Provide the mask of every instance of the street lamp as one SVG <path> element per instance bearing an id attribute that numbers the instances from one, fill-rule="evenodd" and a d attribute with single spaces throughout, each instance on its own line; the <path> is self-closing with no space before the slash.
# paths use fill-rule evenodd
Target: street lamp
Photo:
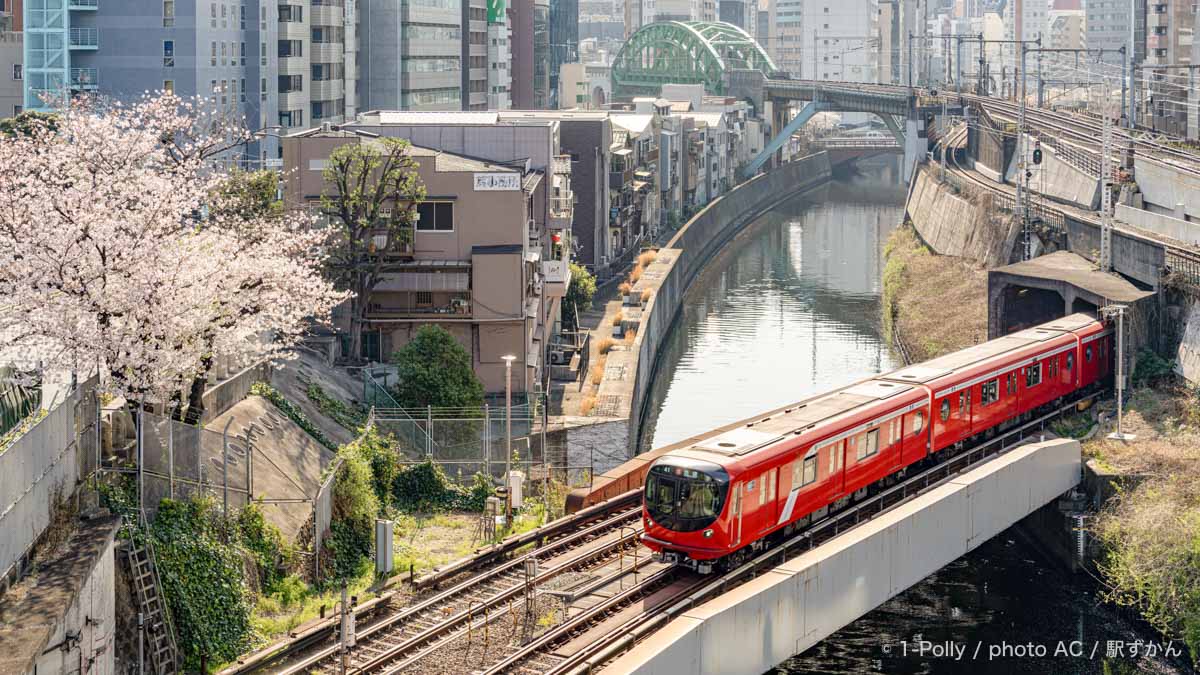
<path id="1" fill-rule="evenodd" d="M 506 444 L 505 467 L 505 486 L 506 504 L 505 508 L 506 518 L 506 524 L 511 525 L 512 513 L 512 495 L 511 474 L 512 440 L 511 411 L 512 413 L 511 384 L 512 364 L 516 357 L 510 354 L 502 357 L 506 366 L 506 384 L 505 388 L 506 400 Z"/>

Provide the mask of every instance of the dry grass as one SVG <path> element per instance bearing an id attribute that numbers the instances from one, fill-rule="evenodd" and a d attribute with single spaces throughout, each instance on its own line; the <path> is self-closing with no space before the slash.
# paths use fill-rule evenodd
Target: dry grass
<path id="1" fill-rule="evenodd" d="M 587 396 L 582 401 L 580 407 L 580 412 L 582 416 L 589 416 L 596 406 L 596 400 L 595 396 Z"/>
<path id="2" fill-rule="evenodd" d="M 601 355 L 605 355 L 608 354 L 616 343 L 612 338 L 606 338 L 601 339 L 598 344 L 598 350 Z"/>
<path id="3" fill-rule="evenodd" d="M 618 287 L 620 295 L 625 296 L 629 295 L 632 289 L 632 285 L 628 282 L 622 282 Z"/>
<path id="4" fill-rule="evenodd" d="M 637 256 L 637 265 L 644 267 L 648 266 L 653 263 L 657 256 L 657 249 L 648 249 Z"/>
<path id="5" fill-rule="evenodd" d="M 641 294 L 640 298 L 642 304 L 646 304 L 653 295 L 653 291 L 650 289 L 644 289 Z"/>
<path id="6" fill-rule="evenodd" d="M 627 330 L 624 334 L 623 341 L 626 346 L 631 346 L 634 342 L 637 334 L 636 330 Z"/>
<path id="7" fill-rule="evenodd" d="M 613 317 L 611 323 L 612 326 L 619 326 L 624 319 L 623 311 L 618 311 Z"/>
<path id="8" fill-rule="evenodd" d="M 1159 388 L 1142 388 L 1134 390 L 1128 397 L 1127 408 L 1122 421 L 1124 431 L 1135 434 L 1138 438 L 1131 444 L 1106 439 L 1109 428 L 1105 427 L 1083 446 L 1085 454 L 1098 460 L 1105 469 L 1123 474 L 1162 476 L 1191 473 L 1200 468 L 1200 401 L 1195 394 L 1180 386 L 1167 385 Z M 1104 403 L 1109 420 L 1116 414 L 1112 401 Z"/>
<path id="9" fill-rule="evenodd" d="M 592 385 L 599 386 L 603 380 L 604 370 L 602 365 L 597 364 L 592 366 L 589 370 L 589 380 Z"/>
<path id="10" fill-rule="evenodd" d="M 644 268 L 640 263 L 633 267 L 630 273 L 629 279 L 631 283 L 635 283 L 641 278 Z"/>
<path id="11" fill-rule="evenodd" d="M 908 347 L 909 355 L 914 362 L 919 362 L 984 341 L 987 336 L 987 271 L 967 259 L 933 254 L 921 244 L 912 227 L 905 225 L 894 230 L 885 247 L 886 262 L 883 286 L 883 306 L 885 334 L 890 338 L 898 337 Z"/>

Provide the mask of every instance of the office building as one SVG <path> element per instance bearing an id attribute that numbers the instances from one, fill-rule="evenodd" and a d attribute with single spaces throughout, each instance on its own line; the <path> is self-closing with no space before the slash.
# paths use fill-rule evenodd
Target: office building
<path id="1" fill-rule="evenodd" d="M 536 110 L 548 108 L 550 103 L 550 71 L 551 55 L 549 33 L 549 0 L 513 0 L 509 9 L 511 29 L 510 47 L 512 58 L 512 108 L 520 110 Z"/>
<path id="2" fill-rule="evenodd" d="M 553 108 L 569 107 L 561 104 L 559 98 L 559 77 L 563 64 L 579 62 L 579 0 L 550 0 L 549 11 L 549 38 L 550 60 L 549 81 L 551 101 L 548 107 Z"/>
<path id="3" fill-rule="evenodd" d="M 24 107 L 23 80 L 23 63 L 22 0 L 0 0 L 0 118 L 18 114 Z"/>

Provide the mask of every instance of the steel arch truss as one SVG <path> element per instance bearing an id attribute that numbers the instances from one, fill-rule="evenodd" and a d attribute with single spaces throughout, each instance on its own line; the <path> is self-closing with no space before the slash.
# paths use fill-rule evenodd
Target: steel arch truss
<path id="1" fill-rule="evenodd" d="M 724 74 L 727 69 L 756 69 L 769 76 L 777 72 L 776 66 L 760 45 L 741 28 L 725 22 L 691 22 L 667 21 L 645 25 L 628 38 L 616 56 L 612 69 L 613 97 L 627 97 L 639 95 L 658 95 L 663 84 L 703 84 L 707 94 L 724 94 Z"/>

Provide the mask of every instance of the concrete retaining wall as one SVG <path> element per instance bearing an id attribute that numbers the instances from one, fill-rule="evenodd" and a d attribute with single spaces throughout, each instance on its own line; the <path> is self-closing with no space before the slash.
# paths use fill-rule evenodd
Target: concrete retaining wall
<path id="1" fill-rule="evenodd" d="M 1059 158 L 1052 148 L 1042 145 L 1043 159 L 1041 165 L 1031 165 L 1030 186 L 1040 193 L 1061 201 L 1067 202 L 1089 210 L 1099 209 L 1101 196 L 1097 178 Z M 1010 164 L 1006 177 L 1007 183 L 1016 184 L 1015 161 Z"/>
<path id="2" fill-rule="evenodd" d="M 1177 371 L 1192 384 L 1200 384 L 1200 301 L 1193 300 L 1188 304 L 1184 313 L 1182 338 L 1177 351 Z"/>
<path id="3" fill-rule="evenodd" d="M 1078 484 L 1081 475 L 1080 444 L 1073 440 L 1060 440 L 1020 447 L 792 560 L 718 598 L 689 611 L 602 671 L 607 674 L 677 675 L 686 674 L 759 675 L 817 643 L 950 562 L 973 549 Z"/>
<path id="4" fill-rule="evenodd" d="M 1200 223 L 1189 221 L 1136 208 L 1119 203 L 1116 207 L 1115 218 L 1119 221 L 1183 242 L 1193 244 L 1200 244 Z"/>
<path id="5" fill-rule="evenodd" d="M 1001 266 L 1008 263 L 1019 233 L 1018 223 L 1011 217 L 993 208 L 990 195 L 969 196 L 965 193 L 957 194 L 947 185 L 937 179 L 938 169 L 924 164 L 919 168 L 912 181 L 906 207 L 906 213 L 924 242 L 939 254 L 970 258 L 987 267 Z"/>
<path id="6" fill-rule="evenodd" d="M 1134 164 L 1136 180 L 1148 208 L 1160 213 L 1173 214 L 1177 217 L 1185 214 L 1188 219 L 1200 219 L 1200 176 L 1180 170 L 1171 166 L 1139 155 L 1135 155 Z M 1178 205 L 1182 205 L 1182 214 L 1178 212 Z"/>

